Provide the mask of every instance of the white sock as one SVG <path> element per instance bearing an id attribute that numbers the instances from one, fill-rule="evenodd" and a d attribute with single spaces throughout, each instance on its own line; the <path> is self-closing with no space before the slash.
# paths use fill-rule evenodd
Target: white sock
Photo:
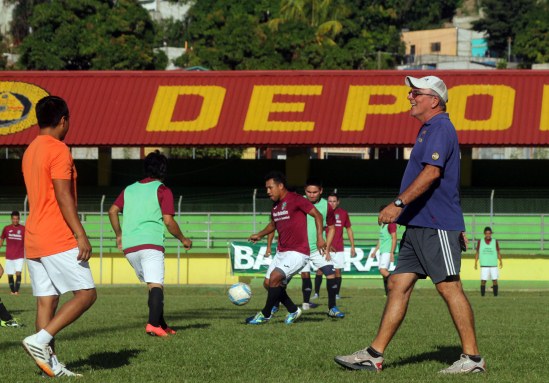
<path id="1" fill-rule="evenodd" d="M 36 340 L 38 343 L 45 344 L 49 344 L 53 338 L 54 337 L 45 330 L 43 329 L 36 334 Z"/>

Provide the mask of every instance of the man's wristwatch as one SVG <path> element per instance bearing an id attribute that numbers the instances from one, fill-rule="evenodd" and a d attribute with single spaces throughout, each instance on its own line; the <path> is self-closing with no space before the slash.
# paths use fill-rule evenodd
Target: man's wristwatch
<path id="1" fill-rule="evenodd" d="M 405 207 L 405 205 L 403 201 L 399 198 L 397 198 L 397 199 L 393 201 L 393 203 L 396 207 L 403 208 Z"/>

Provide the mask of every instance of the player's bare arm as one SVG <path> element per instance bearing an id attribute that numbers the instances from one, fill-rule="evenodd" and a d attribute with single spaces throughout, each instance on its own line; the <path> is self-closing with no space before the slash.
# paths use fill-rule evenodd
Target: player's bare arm
<path id="1" fill-rule="evenodd" d="M 65 179 L 52 179 L 55 196 L 61 212 L 67 224 L 74 234 L 77 241 L 79 252 L 77 259 L 83 261 L 88 261 L 92 254 L 92 248 L 85 231 L 79 219 L 74 198 L 71 189 L 71 180 Z"/>
<path id="2" fill-rule="evenodd" d="M 268 234 L 267 237 L 267 247 L 266 251 L 265 256 L 268 257 L 271 255 L 272 244 L 274 239 L 274 230 L 273 232 Z"/>
<path id="3" fill-rule="evenodd" d="M 315 220 L 315 224 L 317 232 L 317 248 L 321 254 L 324 252 L 326 248 L 326 243 L 323 237 L 323 219 L 321 214 L 314 206 L 313 208 L 308 214 L 312 216 Z"/>
<path id="4" fill-rule="evenodd" d="M 380 241 L 379 239 L 375 247 L 371 253 L 371 258 L 375 258 L 375 256 L 378 250 L 379 250 L 380 245 Z"/>
<path id="5" fill-rule="evenodd" d="M 416 178 L 410 185 L 398 198 L 406 205 L 412 202 L 428 190 L 431 186 L 441 175 L 441 169 L 436 166 L 427 164 Z M 394 223 L 402 211 L 402 207 L 398 207 L 391 203 L 380 212 L 378 219 L 378 223 Z"/>
<path id="6" fill-rule="evenodd" d="M 351 246 L 350 251 L 350 255 L 351 257 L 355 257 L 356 256 L 355 243 L 354 237 L 354 233 L 351 227 L 348 227 L 346 228 L 349 241 Z"/>
<path id="7" fill-rule="evenodd" d="M 328 226 L 328 231 L 326 241 L 325 260 L 330 261 L 331 260 L 330 251 L 332 251 L 332 244 L 335 234 L 335 225 L 332 225 Z"/>
<path id="8" fill-rule="evenodd" d="M 274 232 L 275 230 L 275 226 L 273 221 L 271 220 L 267 226 L 262 230 L 256 234 L 252 234 L 248 239 L 249 242 L 255 243 L 261 240 L 264 236 Z"/>
<path id="9" fill-rule="evenodd" d="M 163 214 L 163 221 L 169 233 L 180 241 L 183 245 L 186 250 L 190 250 L 192 247 L 192 241 L 188 238 L 184 236 L 178 224 L 174 219 L 172 215 L 168 214 Z"/>
<path id="10" fill-rule="evenodd" d="M 395 232 L 393 233 L 391 233 L 391 239 L 392 239 L 390 255 L 390 261 L 393 262 L 394 262 L 394 253 L 396 249 L 397 241 L 397 233 Z"/>
<path id="11" fill-rule="evenodd" d="M 478 245 L 476 251 L 475 255 L 475 259 L 474 268 L 475 270 L 478 269 L 478 265 L 479 255 L 480 245 Z"/>
<path id="12" fill-rule="evenodd" d="M 118 249 L 122 251 L 122 232 L 120 223 L 119 218 L 119 213 L 121 212 L 120 208 L 116 205 L 112 205 L 108 211 L 109 217 L 110 222 L 116 237 L 116 244 Z"/>

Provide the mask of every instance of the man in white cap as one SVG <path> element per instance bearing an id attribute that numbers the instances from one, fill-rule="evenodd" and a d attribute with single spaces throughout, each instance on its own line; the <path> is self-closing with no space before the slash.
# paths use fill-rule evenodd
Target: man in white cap
<path id="1" fill-rule="evenodd" d="M 451 366 L 439 372 L 446 374 L 485 372 L 486 368 L 485 360 L 479 355 L 475 333 L 473 312 L 463 290 L 459 275 L 461 262 L 462 243 L 466 241 L 463 233 L 465 229 L 460 202 L 460 153 L 456 130 L 445 112 L 448 95 L 446 84 L 436 76 L 417 78 L 407 76 L 404 83 L 412 88 L 407 95 L 411 106 L 410 114 L 422 123 L 403 177 L 399 194 L 396 199 L 381 211 L 378 218 L 379 223 L 389 224 L 394 222 L 407 227 L 402 239 L 397 266 L 388 281 L 389 293 L 379 329 L 370 346 L 351 355 L 334 357 L 337 363 L 348 369 L 378 371 L 382 370 L 384 359 L 382 355 L 404 319 L 411 294 L 417 280 L 429 276 L 447 305 L 462 342 L 462 353 L 460 359 Z"/>

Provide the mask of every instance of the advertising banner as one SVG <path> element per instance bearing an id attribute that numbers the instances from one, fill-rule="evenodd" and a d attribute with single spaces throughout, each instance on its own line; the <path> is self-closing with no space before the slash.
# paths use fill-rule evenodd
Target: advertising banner
<path id="1" fill-rule="evenodd" d="M 276 253 L 276 249 L 273 245 L 271 256 L 265 258 L 266 248 L 266 244 L 255 244 L 248 242 L 229 242 L 228 249 L 231 260 L 232 271 L 234 275 L 249 276 L 264 276 L 272 260 Z M 356 277 L 380 277 L 378 266 L 379 263 L 378 254 L 371 258 L 374 247 L 355 247 L 356 254 L 355 258 L 350 256 L 350 247 L 345 247 L 345 266 L 342 272 L 347 276 Z M 396 264 L 391 263 L 389 270 L 394 270 Z M 397 257 L 395 254 L 395 261 L 396 263 Z"/>
<path id="2" fill-rule="evenodd" d="M 422 77 L 434 73 L 430 71 L 345 71 L 334 71 L 107 71 L 0 71 L 0 146 L 28 145 L 37 134 L 35 111 L 36 101 L 47 95 L 62 96 L 67 102 L 71 112 L 71 129 L 64 141 L 71 146 L 205 145 L 210 146 L 306 145 L 318 146 L 413 145 L 420 124 L 410 116 L 409 87 L 403 82 L 406 76 Z M 470 71 L 435 71 L 448 87 L 447 111 L 456 128 L 461 145 L 490 146 L 549 146 L 549 71 L 540 70 Z"/>

